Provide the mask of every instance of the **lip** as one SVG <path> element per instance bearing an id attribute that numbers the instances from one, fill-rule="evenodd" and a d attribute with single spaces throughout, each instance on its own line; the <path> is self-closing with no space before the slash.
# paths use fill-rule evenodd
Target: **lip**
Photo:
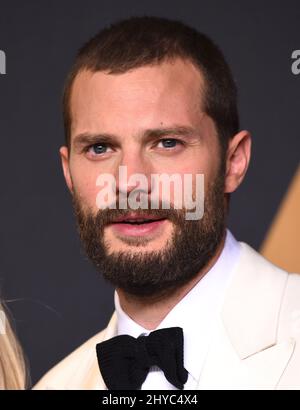
<path id="1" fill-rule="evenodd" d="M 121 222 L 115 222 L 110 225 L 115 233 L 124 236 L 132 236 L 130 237 L 144 236 L 159 233 L 166 221 L 166 219 L 159 219 L 157 218 L 151 222 L 144 223 L 138 224 L 133 224 Z M 139 218 L 131 219 L 125 219 L 128 220 L 133 221 L 141 218 L 141 215 Z M 153 219 L 149 217 L 143 219 Z"/>
<path id="2" fill-rule="evenodd" d="M 118 218 L 117 218 L 111 223 L 114 223 L 112 224 L 124 222 L 122 223 L 129 222 L 133 221 L 132 222 L 140 220 L 152 220 L 154 221 L 162 219 L 160 216 L 145 214 L 138 215 L 132 214 L 127 214 L 126 216 L 122 216 Z"/>

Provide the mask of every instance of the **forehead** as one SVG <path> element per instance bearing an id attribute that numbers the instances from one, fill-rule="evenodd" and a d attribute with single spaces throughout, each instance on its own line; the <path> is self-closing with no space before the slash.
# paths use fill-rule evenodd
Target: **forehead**
<path id="1" fill-rule="evenodd" d="M 120 74 L 110 74 L 106 72 L 93 72 L 85 70 L 79 73 L 75 79 L 72 89 L 70 101 L 70 107 L 72 122 L 71 135 L 83 132 L 114 132 L 119 133 L 134 132 L 138 129 L 156 127 L 163 124 L 168 125 L 175 122 L 190 123 L 196 122 L 202 109 L 201 103 L 204 87 L 204 80 L 200 71 L 190 62 L 179 59 L 171 61 L 167 61 L 160 64 L 145 66 Z"/>

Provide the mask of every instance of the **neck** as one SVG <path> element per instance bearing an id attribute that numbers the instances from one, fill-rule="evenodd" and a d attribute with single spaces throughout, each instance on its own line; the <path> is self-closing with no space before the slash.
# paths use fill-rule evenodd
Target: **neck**
<path id="1" fill-rule="evenodd" d="M 145 329 L 150 330 L 156 329 L 157 327 L 166 316 L 205 275 L 217 261 L 223 249 L 226 235 L 224 235 L 214 255 L 207 264 L 192 280 L 169 295 L 158 298 L 147 298 L 130 295 L 119 288 L 117 290 L 121 307 L 126 314 L 134 321 Z"/>

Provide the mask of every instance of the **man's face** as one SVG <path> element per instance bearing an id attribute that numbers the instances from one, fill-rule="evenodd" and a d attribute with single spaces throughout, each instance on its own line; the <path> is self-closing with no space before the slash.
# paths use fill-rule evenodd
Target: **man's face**
<path id="1" fill-rule="evenodd" d="M 98 268 L 105 269 L 100 260 L 112 261 L 119 270 L 127 263 L 130 270 L 135 269 L 130 263 L 136 258 L 136 267 L 148 269 L 166 262 L 167 251 L 170 263 L 176 259 L 172 254 L 189 247 L 199 256 L 201 263 L 194 264 L 193 275 L 206 263 L 220 241 L 224 228 L 224 217 L 223 172 L 221 168 L 221 157 L 217 133 L 213 121 L 203 111 L 201 104 L 203 99 L 204 81 L 200 72 L 191 63 L 178 59 L 172 62 L 138 68 L 123 74 L 108 74 L 104 72 L 82 72 L 75 78 L 70 101 L 72 122 L 70 150 L 65 152 L 65 169 L 67 182 L 73 195 L 83 242 L 93 241 L 87 245 Z M 117 195 L 123 193 L 128 194 L 134 188 L 118 179 L 120 166 L 127 166 L 127 178 L 136 173 L 145 175 L 148 181 L 147 194 L 151 196 L 151 174 L 179 174 L 184 180 L 184 174 L 204 174 L 205 198 L 204 217 L 199 221 L 185 221 L 184 210 L 166 210 L 159 211 L 143 210 L 143 216 L 163 217 L 162 221 L 140 224 L 122 223 L 112 223 L 114 218 L 130 214 L 134 217 L 142 215 L 140 210 L 117 211 L 113 210 L 99 210 L 96 202 L 99 186 L 95 185 L 99 175 L 107 173 L 115 177 Z M 160 202 L 165 202 L 161 191 L 156 193 Z M 152 280 L 148 277 L 141 286 L 149 285 Z M 131 279 L 124 277 L 123 287 Z M 171 199 L 174 199 L 174 190 L 171 190 Z M 168 284 L 173 281 L 169 274 Z M 192 257 L 187 250 L 187 258 Z M 117 280 L 112 280 L 117 287 Z M 195 245 L 195 240 L 201 243 Z M 170 264 L 170 269 L 176 268 Z"/>

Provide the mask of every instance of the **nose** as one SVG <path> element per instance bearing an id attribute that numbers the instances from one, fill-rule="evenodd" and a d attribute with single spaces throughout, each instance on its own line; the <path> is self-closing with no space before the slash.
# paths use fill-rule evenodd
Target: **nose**
<path id="1" fill-rule="evenodd" d="M 148 195 L 151 193 L 151 167 L 149 161 L 143 154 L 142 150 L 136 149 L 137 150 L 131 149 L 124 152 L 120 161 L 118 165 L 118 171 L 116 177 L 116 190 L 117 194 L 122 195 L 129 195 L 132 191 L 136 191 L 141 192 Z"/>

